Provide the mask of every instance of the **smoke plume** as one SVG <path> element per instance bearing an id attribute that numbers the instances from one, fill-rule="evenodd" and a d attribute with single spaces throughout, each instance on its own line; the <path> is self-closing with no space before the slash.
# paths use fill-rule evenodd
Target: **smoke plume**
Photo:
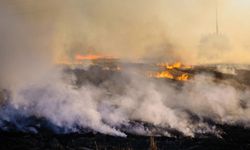
<path id="1" fill-rule="evenodd" d="M 249 92 L 238 89 L 227 83 L 216 83 L 212 77 L 207 75 L 200 75 L 180 87 L 176 83 L 164 82 L 164 83 L 153 80 L 149 80 L 140 75 L 133 73 L 126 73 L 118 78 L 114 76 L 111 80 L 108 80 L 97 86 L 90 83 L 83 84 L 80 88 L 76 88 L 64 81 L 67 80 L 74 83 L 75 78 L 71 76 L 62 79 L 61 74 L 50 72 L 46 77 L 38 81 L 23 86 L 14 92 L 9 102 L 1 109 L 2 125 L 6 120 L 12 122 L 16 115 L 21 113 L 21 118 L 30 117 L 44 118 L 51 122 L 58 127 L 64 128 L 70 131 L 78 131 L 82 128 L 90 129 L 101 133 L 119 136 L 125 136 L 127 132 L 145 135 L 160 135 L 171 136 L 171 130 L 175 130 L 187 136 L 193 136 L 197 134 L 211 133 L 218 134 L 221 132 L 211 125 L 204 120 L 208 119 L 220 124 L 227 124 L 231 125 L 240 123 L 247 126 L 249 119 L 249 109 L 248 104 Z M 149 127 L 143 123 L 151 124 L 157 129 Z M 119 81 L 123 79 L 126 83 Z M 240 104 L 244 103 L 244 107 Z M 197 119 L 193 119 L 195 115 Z"/>
<path id="2" fill-rule="evenodd" d="M 227 83 L 217 83 L 210 75 L 200 75 L 180 86 L 170 82 L 165 83 L 147 79 L 141 75 L 130 71 L 122 73 L 121 77 L 113 76 L 108 80 L 100 85 L 95 85 L 87 82 L 77 88 L 70 84 L 76 80 L 74 76 L 68 76 L 59 68 L 55 64 L 65 58 L 71 61 L 76 53 L 84 54 L 95 51 L 102 54 L 106 54 L 128 60 L 137 60 L 141 58 L 165 61 L 175 61 L 179 60 L 190 63 L 197 64 L 205 62 L 210 54 L 205 44 L 199 42 L 203 34 L 214 33 L 214 1 L 206 0 L 129 0 L 125 1 L 119 0 L 74 0 L 34 1 L 30 0 L 16 1 L 0 0 L 0 62 L 1 66 L 0 79 L 0 88 L 10 90 L 10 96 L 7 103 L 0 107 L 0 126 L 4 127 L 5 122 L 13 122 L 18 126 L 24 127 L 23 122 L 19 122 L 17 118 L 33 117 L 46 119 L 56 126 L 72 131 L 77 131 L 84 128 L 103 133 L 119 136 L 125 136 L 129 132 L 146 135 L 154 134 L 171 135 L 171 130 L 175 130 L 187 136 L 193 136 L 200 133 L 219 133 L 218 129 L 204 121 L 208 119 L 220 124 L 236 124 L 241 123 L 246 126 L 249 122 L 249 94 L 248 89 L 244 90 L 235 87 Z M 221 32 L 227 36 L 230 42 L 229 47 L 219 53 L 211 63 L 219 62 L 234 63 L 249 63 L 248 28 L 250 22 L 245 19 L 250 10 L 242 6 L 242 0 L 238 2 L 231 1 L 220 1 L 221 27 Z M 244 9 L 233 14 L 239 7 Z M 201 53 L 205 58 L 199 57 L 201 47 Z"/>

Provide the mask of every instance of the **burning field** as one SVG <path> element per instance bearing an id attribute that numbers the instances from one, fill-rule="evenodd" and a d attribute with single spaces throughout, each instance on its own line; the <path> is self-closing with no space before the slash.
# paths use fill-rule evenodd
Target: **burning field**
<path id="1" fill-rule="evenodd" d="M 0 145 L 4 148 L 11 147 L 8 143 L 12 140 L 23 141 L 28 144 L 23 145 L 18 142 L 19 146 L 37 147 L 24 139 L 33 139 L 42 148 L 70 148 L 83 147 L 93 149 L 147 149 L 154 146 L 160 149 L 192 149 L 209 148 L 205 145 L 213 143 L 220 147 L 227 147 L 233 149 L 237 147 L 249 148 L 246 140 L 250 132 L 248 127 L 249 117 L 249 79 L 250 71 L 248 65 L 215 65 L 191 66 L 178 63 L 169 64 L 165 63 L 138 63 L 118 62 L 117 59 L 107 58 L 91 57 L 92 64 L 87 66 L 77 63 L 58 66 L 56 72 L 51 72 L 43 80 L 21 87 L 14 93 L 6 89 L 1 91 L 1 109 L 0 113 L 1 137 L 2 141 Z M 81 61 L 90 58 L 81 56 Z M 149 140 L 153 135 L 157 138 Z M 49 143 L 43 140 L 49 140 Z"/>
<path id="2" fill-rule="evenodd" d="M 249 30 L 250 22 L 246 19 L 250 13 L 247 0 L 152 0 L 47 0 L 42 1 L 22 0 L 0 0 L 0 134 L 0 149 L 42 149 L 121 150 L 172 149 L 184 150 L 201 149 L 250 149 L 250 71 Z"/>

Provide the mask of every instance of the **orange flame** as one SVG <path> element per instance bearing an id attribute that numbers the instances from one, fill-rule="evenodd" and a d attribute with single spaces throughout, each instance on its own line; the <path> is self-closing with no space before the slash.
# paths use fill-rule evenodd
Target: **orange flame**
<path id="1" fill-rule="evenodd" d="M 188 73 L 184 73 L 179 76 L 177 76 L 177 77 L 172 74 L 168 71 L 160 71 L 162 72 L 158 72 L 149 74 L 149 77 L 153 78 L 164 79 L 164 78 L 167 79 L 171 79 L 181 81 L 188 81 L 190 79 L 190 75 Z"/>
<path id="2" fill-rule="evenodd" d="M 166 69 L 170 70 L 177 69 L 181 69 L 179 68 L 183 69 L 187 69 L 191 68 L 191 66 L 185 65 L 180 62 L 175 62 L 177 63 L 174 63 L 170 65 L 167 63 L 161 63 L 157 64 L 157 66 L 166 68 Z"/>
<path id="3" fill-rule="evenodd" d="M 176 62 L 178 63 L 175 63 L 171 65 L 167 65 L 166 68 L 171 70 L 172 69 L 176 69 L 181 68 L 182 64 L 180 62 Z"/>
<path id="4" fill-rule="evenodd" d="M 167 71 L 163 71 L 161 72 L 157 72 L 155 75 L 156 78 L 165 78 L 174 79 L 174 76 L 170 73 Z"/>
<path id="5" fill-rule="evenodd" d="M 175 79 L 177 79 L 177 80 L 181 81 L 185 81 L 189 80 L 189 75 L 186 73 L 183 74 Z"/>
<path id="6" fill-rule="evenodd" d="M 160 63 L 156 65 L 160 67 L 165 70 L 153 73 L 150 74 L 149 77 L 158 78 L 163 78 L 176 80 L 181 81 L 186 81 L 190 79 L 190 75 L 187 73 L 183 73 L 183 71 L 177 69 L 188 69 L 192 67 L 190 66 L 188 66 L 183 64 L 179 62 L 177 62 L 175 63 L 171 65 L 170 65 L 167 63 Z M 181 76 L 180 74 L 181 72 Z"/>
<path id="7" fill-rule="evenodd" d="M 94 60 L 98 59 L 103 58 L 103 56 L 90 54 L 89 55 L 85 55 L 77 54 L 75 55 L 75 59 L 79 61 L 86 60 Z"/>
<path id="8" fill-rule="evenodd" d="M 101 55 L 90 54 L 84 55 L 80 54 L 76 54 L 75 56 L 75 60 L 77 61 L 90 60 L 105 59 L 118 59 L 114 57 L 113 56 Z"/>

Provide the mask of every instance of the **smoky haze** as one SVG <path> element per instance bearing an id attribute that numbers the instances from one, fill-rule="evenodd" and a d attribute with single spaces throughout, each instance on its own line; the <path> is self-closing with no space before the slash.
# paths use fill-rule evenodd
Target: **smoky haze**
<path id="1" fill-rule="evenodd" d="M 227 63 L 249 63 L 249 28 L 250 23 L 247 19 L 250 13 L 248 9 L 250 5 L 246 0 L 219 0 L 219 12 L 220 36 L 226 37 L 230 43 L 218 53 L 213 49 L 218 37 L 215 33 L 215 1 L 209 0 L 97 0 L 46 0 L 40 1 L 26 0 L 18 1 L 0 0 L 0 62 L 1 66 L 0 79 L 0 86 L 11 90 L 13 94 L 8 106 L 0 112 L 1 118 L 8 120 L 15 120 L 14 114 L 20 114 L 24 116 L 31 116 L 44 117 L 56 125 L 74 130 L 74 126 L 86 127 L 102 133 L 123 136 L 127 135 L 118 127 L 125 126 L 130 128 L 130 121 L 137 120 L 150 123 L 159 127 L 175 129 L 187 136 L 192 136 L 198 132 L 218 132 L 217 130 L 202 121 L 194 122 L 186 110 L 199 116 L 208 118 L 220 123 L 226 123 L 233 124 L 238 122 L 249 123 L 249 105 L 247 101 L 244 109 L 240 106 L 241 98 L 249 98 L 249 92 L 237 89 L 229 85 L 214 83 L 212 77 L 206 75 L 198 76 L 184 86 L 181 92 L 171 85 L 164 85 L 157 82 L 149 81 L 129 72 L 124 75 L 130 81 L 123 84 L 124 94 L 113 93 L 110 98 L 108 89 L 112 84 L 108 82 L 99 87 L 87 84 L 78 89 L 73 88 L 62 80 L 62 71 L 54 68 L 55 62 L 65 58 L 72 59 L 76 53 L 85 54 L 92 50 L 98 53 L 105 54 L 128 60 L 136 60 L 140 58 L 170 61 L 181 61 L 192 64 L 226 62 Z M 130 129 L 139 134 L 149 134 L 153 132 L 139 125 Z M 210 59 L 210 54 L 215 55 L 214 59 Z M 112 78 L 112 82 L 120 79 Z"/>
<path id="2" fill-rule="evenodd" d="M 88 0 L 58 1 L 59 0 L 49 1 L 35 2 L 31 0 L 19 1 L 13 1 L 1 0 L 1 31 L 10 38 L 3 38 L 7 41 L 1 51 L 11 51 L 10 47 L 18 43 L 25 43 L 20 41 L 24 40 L 28 41 L 29 48 L 25 48 L 25 44 L 19 46 L 19 48 L 32 49 L 33 54 L 39 48 L 44 49 L 39 51 L 47 51 L 48 55 L 52 55 L 56 61 L 65 58 L 71 58 L 76 53 L 86 53 L 93 50 L 103 54 L 113 55 L 117 57 L 129 59 L 148 58 L 149 56 L 160 57 L 166 57 L 167 60 L 172 58 L 185 61 L 192 63 L 202 63 L 207 61 L 206 57 L 211 49 L 206 49 L 203 55 L 203 49 L 199 47 L 201 39 L 206 36 L 215 33 L 215 15 L 216 1 L 204 0 L 160 0 L 156 1 L 150 0 L 122 1 L 118 0 L 98 1 Z M 226 1 L 218 0 L 218 10 L 220 33 L 227 37 L 230 42 L 226 51 L 218 52 L 219 57 L 215 60 L 210 60 L 215 62 L 242 63 L 248 63 L 247 55 L 249 51 L 248 41 L 249 31 L 248 27 L 250 23 L 247 19 L 250 12 L 245 6 L 250 4 L 242 0 L 237 1 L 233 0 Z M 184 59 L 186 55 L 189 55 L 189 60 Z M 49 48 L 41 48 L 47 44 Z M 18 39 L 18 34 L 22 39 Z M 202 58 L 198 53 L 202 53 Z M 9 37 L 13 35 L 15 38 Z M 214 55 L 218 55 L 216 51 Z"/>

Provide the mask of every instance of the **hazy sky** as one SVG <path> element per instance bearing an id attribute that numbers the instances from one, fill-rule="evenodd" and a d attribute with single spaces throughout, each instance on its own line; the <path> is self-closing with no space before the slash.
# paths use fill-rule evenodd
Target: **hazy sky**
<path id="1" fill-rule="evenodd" d="M 53 55 L 60 56 L 70 56 L 76 53 L 85 53 L 91 49 L 102 53 L 124 58 L 136 58 L 152 56 L 164 56 L 182 59 L 189 55 L 189 62 L 197 62 L 201 61 L 198 54 L 200 50 L 200 40 L 205 37 L 215 33 L 215 12 L 216 0 L 73 0 L 69 1 L 65 0 L 45 0 L 41 1 L 27 0 L 17 1 L 0 0 L 1 16 L 0 28 L 7 36 L 18 34 L 23 42 L 23 40 L 31 45 L 38 42 L 31 41 L 41 41 L 41 43 L 47 43 L 49 51 L 53 51 Z M 250 24 L 250 0 L 218 0 L 220 33 L 229 40 L 230 51 L 223 52 L 222 57 L 218 60 L 224 60 L 228 62 L 249 62 L 248 54 L 250 46 L 249 42 L 250 32 L 249 28 Z M 14 43 L 20 39 L 10 38 L 3 42 L 5 43 Z M 36 45 L 34 49 L 41 48 L 39 44 L 34 44 Z M 34 35 L 25 36 L 31 31 Z M 6 44 L 5 49 L 10 46 Z"/>

